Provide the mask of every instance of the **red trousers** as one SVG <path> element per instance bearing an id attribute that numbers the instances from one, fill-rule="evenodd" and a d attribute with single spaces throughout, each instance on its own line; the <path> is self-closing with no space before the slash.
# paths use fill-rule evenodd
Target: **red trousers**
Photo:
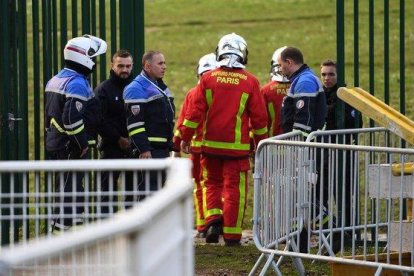
<path id="1" fill-rule="evenodd" d="M 194 201 L 196 220 L 196 227 L 199 232 L 203 232 L 207 230 L 205 227 L 204 210 L 205 206 L 203 203 L 203 192 L 206 192 L 205 191 L 201 185 L 200 180 L 200 171 L 201 173 L 200 164 L 200 158 L 201 154 L 199 153 L 192 153 L 190 156 L 190 160 L 191 158 L 193 164 L 192 171 L 192 176 L 194 180 L 194 189 L 193 191 Z"/>
<path id="2" fill-rule="evenodd" d="M 248 188 L 248 171 L 250 168 L 250 163 L 248 157 L 236 160 L 232 160 L 202 155 L 201 158 L 201 184 L 206 190 L 206 209 L 204 214 L 205 218 L 205 222 L 207 227 L 214 223 L 219 222 L 223 224 L 223 236 L 225 240 L 240 240 L 242 235 L 242 226 L 246 204 Z"/>

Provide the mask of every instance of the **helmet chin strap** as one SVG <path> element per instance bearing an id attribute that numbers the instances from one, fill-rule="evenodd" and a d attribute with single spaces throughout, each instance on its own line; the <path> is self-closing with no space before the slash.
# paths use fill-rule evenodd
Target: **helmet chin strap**
<path id="1" fill-rule="evenodd" d="M 92 70 L 80 64 L 70 60 L 65 60 L 65 67 L 67 68 L 75 71 L 86 76 L 87 77 L 93 72 L 96 67 L 96 63 L 93 67 Z"/>

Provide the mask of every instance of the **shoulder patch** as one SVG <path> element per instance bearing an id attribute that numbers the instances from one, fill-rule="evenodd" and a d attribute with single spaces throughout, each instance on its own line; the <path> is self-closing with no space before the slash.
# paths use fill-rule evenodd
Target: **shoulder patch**
<path id="1" fill-rule="evenodd" d="M 139 114 L 140 110 L 140 105 L 132 105 L 131 107 L 131 111 L 134 116 L 137 116 Z"/>
<path id="2" fill-rule="evenodd" d="M 83 104 L 81 102 L 77 101 L 75 103 L 76 108 L 78 111 L 79 112 L 82 110 L 83 106 Z"/>
<path id="3" fill-rule="evenodd" d="M 304 100 L 299 100 L 298 102 L 297 100 L 296 107 L 298 109 L 302 109 L 304 106 Z"/>

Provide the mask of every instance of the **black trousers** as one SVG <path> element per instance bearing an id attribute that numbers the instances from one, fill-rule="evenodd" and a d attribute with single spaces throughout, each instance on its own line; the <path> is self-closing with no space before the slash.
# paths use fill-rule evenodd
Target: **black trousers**
<path id="1" fill-rule="evenodd" d="M 83 180 L 87 172 L 56 172 L 54 175 L 54 191 L 56 194 L 54 198 L 55 206 L 53 209 L 54 219 L 53 217 L 54 224 L 58 223 L 65 226 L 71 226 L 81 221 L 84 210 L 84 201 L 85 203 Z M 71 152 L 66 149 L 48 152 L 50 160 L 69 160 L 80 159 L 79 154 L 75 152 Z M 82 159 L 90 159 L 90 151 L 81 158 Z"/>
<path id="2" fill-rule="evenodd" d="M 139 200 L 143 199 L 147 196 L 151 194 L 151 193 L 160 189 L 164 186 L 166 178 L 166 173 L 163 171 L 141 171 L 138 175 L 138 179 L 139 183 L 138 187 L 139 195 Z M 170 152 L 169 148 L 158 148 L 151 151 L 152 157 L 154 159 L 161 159 L 170 157 Z"/>
<path id="3" fill-rule="evenodd" d="M 118 192 L 121 188 L 126 193 L 125 197 L 121 199 L 123 204 L 128 208 L 133 205 L 134 201 L 136 201 L 136 197 L 133 196 L 134 192 L 133 173 L 132 171 L 125 171 L 123 175 L 125 175 L 125 182 L 118 183 L 121 173 L 120 171 L 103 171 L 101 177 L 101 190 L 102 194 L 98 200 L 100 200 L 99 206 L 101 206 L 99 211 L 103 214 L 110 214 L 118 211 Z M 122 150 L 118 147 L 106 147 L 101 151 L 100 156 L 101 159 L 126 159 L 130 158 L 129 153 Z M 120 178 L 123 180 L 123 177 Z"/>

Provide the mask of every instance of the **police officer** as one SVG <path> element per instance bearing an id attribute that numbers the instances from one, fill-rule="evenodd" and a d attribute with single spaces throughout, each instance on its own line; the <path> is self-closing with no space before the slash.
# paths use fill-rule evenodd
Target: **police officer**
<path id="1" fill-rule="evenodd" d="M 322 84 L 320 80 L 308 66 L 304 63 L 304 59 L 300 50 L 294 47 L 288 47 L 281 52 L 278 61 L 282 73 L 292 82 L 282 106 L 282 122 L 283 134 L 295 130 L 300 130 L 305 137 L 311 132 L 323 128 L 325 124 L 327 113 L 326 99 Z M 304 227 L 299 235 L 299 251 L 303 253 L 308 252 L 308 230 Z"/>
<path id="2" fill-rule="evenodd" d="M 94 57 L 106 53 L 107 43 L 100 38 L 89 35 L 70 39 L 64 48 L 64 56 L 65 68 L 49 80 L 45 88 L 45 103 L 46 148 L 50 158 L 55 160 L 66 159 L 83 159 L 90 158 L 89 147 L 95 144 L 101 118 L 99 104 L 88 81 L 88 77 L 95 67 Z M 66 229 L 81 221 L 82 208 L 79 203 L 83 201 L 83 196 L 77 196 L 75 203 L 72 198 L 72 192 L 79 194 L 83 192 L 82 181 L 83 175 L 78 173 L 72 176 L 77 178 L 74 182 L 68 173 L 64 176 L 64 181 L 55 181 L 55 191 L 64 192 L 65 196 L 60 196 L 56 198 L 58 208 L 54 211 L 59 214 L 72 217 L 67 217 L 63 220 L 55 218 L 52 224 L 53 228 Z M 78 205 L 73 215 L 73 209 L 68 203 Z M 64 208 L 60 209 L 62 199 L 66 203 Z"/>
<path id="3" fill-rule="evenodd" d="M 304 62 L 303 56 L 300 50 L 294 47 L 288 47 L 281 52 L 278 61 L 282 73 L 292 82 L 282 106 L 282 123 L 283 133 L 289 132 L 294 129 L 299 130 L 306 136 L 311 132 L 323 128 L 325 124 L 327 113 L 326 99 L 322 84 L 318 77 L 315 74 Z"/>
<path id="4" fill-rule="evenodd" d="M 95 88 L 95 93 L 98 98 L 101 105 L 103 120 L 106 132 L 101 133 L 101 141 L 99 145 L 100 155 L 100 159 L 119 159 L 130 158 L 130 143 L 126 123 L 126 116 L 123 95 L 123 90 L 132 80 L 133 59 L 131 53 L 123 49 L 116 51 L 112 58 L 112 64 L 110 72 L 110 77 Z M 117 183 L 120 173 L 119 171 L 111 172 L 105 171 L 102 175 L 101 187 L 104 194 L 101 198 L 102 206 L 102 213 L 106 214 L 113 211 L 116 206 L 111 206 L 105 205 L 111 202 L 117 202 L 117 197 L 114 195 L 109 197 L 108 192 L 117 190 Z M 122 189 L 131 190 L 132 180 L 131 174 L 127 171 L 125 184 Z M 126 197 L 125 202 L 131 202 L 130 196 Z M 112 181 L 109 180 L 112 175 Z"/>
<path id="5" fill-rule="evenodd" d="M 175 108 L 173 98 L 169 89 L 162 79 L 167 68 L 164 56 L 161 52 L 152 50 L 145 53 L 142 58 L 142 64 L 143 70 L 125 89 L 123 94 L 125 103 L 127 108 L 127 126 L 132 147 L 135 152 L 137 157 L 141 159 L 158 158 L 164 158 L 168 157 L 172 148 L 172 143 L 175 113 Z M 154 174 L 150 182 L 150 191 L 159 189 Z M 145 190 L 146 193 L 150 192 L 145 188 L 146 184 L 140 183 L 144 178 L 140 179 L 139 188 Z"/>

